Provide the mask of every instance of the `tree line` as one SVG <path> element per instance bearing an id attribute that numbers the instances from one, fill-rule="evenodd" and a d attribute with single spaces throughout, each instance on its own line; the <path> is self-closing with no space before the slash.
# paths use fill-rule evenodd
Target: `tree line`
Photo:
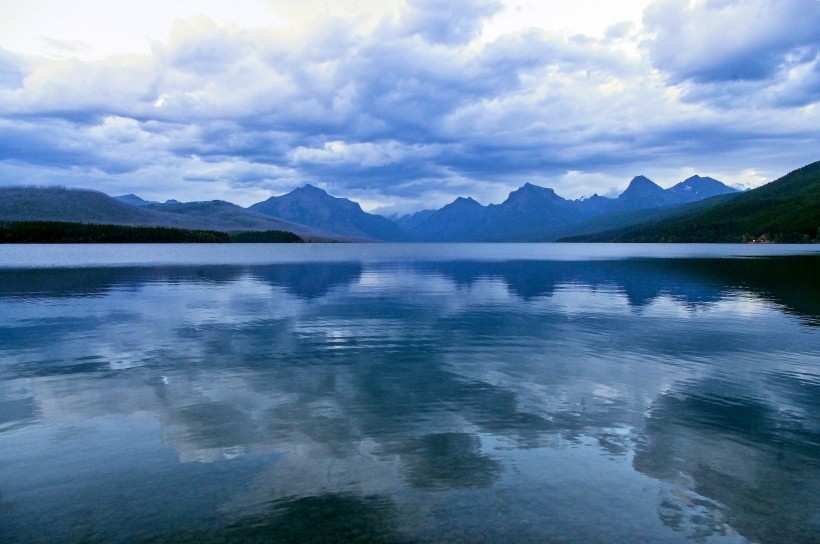
<path id="1" fill-rule="evenodd" d="M 70 243 L 74 244 L 93 243 L 271 243 L 291 243 L 304 241 L 292 232 L 274 230 L 270 231 L 229 233 L 210 230 L 198 230 L 164 227 L 132 226 L 46 221 L 0 221 L 0 243 L 15 244 L 42 243 Z"/>

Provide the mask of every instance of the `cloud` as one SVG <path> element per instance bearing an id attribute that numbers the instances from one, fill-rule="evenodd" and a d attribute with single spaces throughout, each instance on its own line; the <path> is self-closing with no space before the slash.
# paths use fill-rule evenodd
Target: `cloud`
<path id="1" fill-rule="evenodd" d="M 694 4 L 687 0 L 658 0 L 648 7 L 644 15 L 644 25 L 653 35 L 646 43 L 654 65 L 668 74 L 675 81 L 693 80 L 699 82 L 767 79 L 784 69 L 813 60 L 820 46 L 820 4 L 814 0 L 708 0 Z"/>
<path id="2" fill-rule="evenodd" d="M 0 159 L 22 179 L 73 185 L 84 179 L 127 192 L 148 188 L 153 198 L 193 200 L 216 195 L 240 203 L 271 191 L 284 192 L 307 182 L 319 184 L 341 196 L 356 197 L 398 209 L 430 207 L 464 194 L 493 203 L 527 180 L 552 187 L 567 198 L 608 191 L 617 177 L 625 184 L 634 174 L 678 171 L 779 174 L 811 161 L 820 135 L 817 104 L 819 83 L 816 33 L 806 22 L 817 13 L 798 0 L 777 0 L 778 14 L 756 0 L 697 3 L 657 0 L 647 9 L 643 27 L 627 22 L 616 24 L 598 38 L 554 32 L 535 27 L 503 33 L 490 40 L 483 31 L 501 7 L 495 2 L 477 0 L 455 11 L 446 3 L 426 0 L 387 5 L 367 16 L 315 9 L 280 10 L 282 18 L 300 24 L 253 27 L 197 16 L 177 20 L 166 38 L 152 41 L 150 52 L 90 59 L 41 57 L 0 50 Z M 792 33 L 785 32 L 785 21 L 803 7 L 805 14 Z M 741 79 L 728 77 L 729 66 L 745 67 Z M 771 15 L 771 30 L 757 21 Z M 789 146 L 789 138 L 807 145 Z"/>
<path id="3" fill-rule="evenodd" d="M 294 149 L 291 153 L 292 160 L 297 163 L 312 163 L 316 164 L 329 163 L 340 163 L 349 164 L 366 168 L 383 166 L 401 161 L 411 157 L 415 160 L 420 160 L 436 155 L 436 146 L 404 146 L 397 142 L 344 144 L 346 143 L 338 141 L 332 141 L 325 144 L 321 149 L 300 147 Z"/>
<path id="4" fill-rule="evenodd" d="M 12 93 L 22 85 L 26 72 L 30 69 L 27 64 L 24 58 L 0 47 L 0 100 L 6 95 Z"/>
<path id="5" fill-rule="evenodd" d="M 29 123 L 13 122 L 0 122 L 0 128 L 5 136 L 0 147 L 0 160 L 17 162 L 37 166 L 71 168 L 79 164 L 88 164 L 99 170 L 112 174 L 136 171 L 138 167 L 134 161 L 135 156 L 117 153 L 116 140 L 128 139 L 125 127 L 113 130 L 104 123 L 84 132 L 84 138 L 77 138 L 76 127 L 62 120 L 41 120 L 36 127 Z M 103 148 L 98 145 L 102 139 Z M 106 133 L 114 137 L 109 139 Z"/>
<path id="6" fill-rule="evenodd" d="M 469 42 L 480 33 L 484 20 L 500 11 L 503 7 L 500 1 L 494 0 L 470 0 L 466 2 L 454 3 L 448 0 L 417 0 L 408 5 L 408 12 L 405 18 L 405 28 L 410 32 L 421 36 L 431 43 L 450 45 Z"/>

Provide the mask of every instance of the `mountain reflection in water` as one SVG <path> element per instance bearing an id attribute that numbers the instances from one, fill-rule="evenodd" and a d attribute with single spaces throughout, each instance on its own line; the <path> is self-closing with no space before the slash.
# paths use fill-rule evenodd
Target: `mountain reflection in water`
<path id="1" fill-rule="evenodd" d="M 748 259 L 633 259 L 598 261 L 491 261 L 294 263 L 265 266 L 213 266 L 32 270 L 0 270 L 0 540 L 33 541 L 261 542 L 342 541 L 383 542 L 450 541 L 716 541 L 815 542 L 820 527 L 820 257 L 804 256 Z"/>

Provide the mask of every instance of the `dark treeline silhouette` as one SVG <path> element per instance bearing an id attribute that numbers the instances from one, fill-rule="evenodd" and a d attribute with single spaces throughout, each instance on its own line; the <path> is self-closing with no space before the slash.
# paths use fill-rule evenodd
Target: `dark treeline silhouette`
<path id="1" fill-rule="evenodd" d="M 150 227 L 44 221 L 24 221 L 6 222 L 0 221 L 0 243 L 26 244 L 31 243 L 192 243 L 226 243 L 231 242 L 282 243 L 303 242 L 300 237 L 291 232 L 275 230 L 255 232 L 244 232 L 229 234 L 224 232 L 209 230 L 196 230 L 165 227 Z"/>
<path id="2" fill-rule="evenodd" d="M 162 227 L 144 227 L 44 221 L 21 221 L 19 222 L 0 222 L 0 243 L 226 243 L 230 241 L 228 234 L 216 231 L 182 229 Z"/>
<path id="3" fill-rule="evenodd" d="M 305 241 L 300 237 L 292 232 L 276 230 L 271 230 L 267 231 L 250 231 L 230 234 L 230 241 L 236 243 L 297 243 Z"/>

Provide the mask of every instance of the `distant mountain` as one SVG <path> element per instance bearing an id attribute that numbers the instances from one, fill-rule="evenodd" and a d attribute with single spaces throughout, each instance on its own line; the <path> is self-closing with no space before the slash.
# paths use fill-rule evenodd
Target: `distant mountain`
<path id="1" fill-rule="evenodd" d="M 626 189 L 616 199 L 616 206 L 619 210 L 630 209 L 638 209 L 658 207 L 670 205 L 676 203 L 676 197 L 652 181 L 644 176 L 640 175 L 633 178 Z"/>
<path id="2" fill-rule="evenodd" d="M 527 183 L 511 193 L 502 204 L 488 206 L 487 220 L 476 233 L 482 240 L 497 241 L 527 239 L 552 227 L 574 223 L 588 215 L 581 202 L 567 200 L 557 195 L 554 190 Z"/>
<path id="3" fill-rule="evenodd" d="M 694 202 L 718 195 L 737 193 L 737 189 L 732 188 L 715 179 L 695 175 L 681 182 L 668 189 L 664 189 L 644 176 L 638 176 L 633 179 L 625 191 L 620 194 L 608 211 L 616 211 L 637 210 L 679 205 Z"/>
<path id="4" fill-rule="evenodd" d="M 561 224 L 577 222 L 580 217 L 577 203 L 562 198 L 552 190 L 527 183 L 511 193 L 503 203 L 483 206 L 471 198 L 460 197 L 442 208 L 430 214 L 420 222 L 408 230 L 410 237 L 424 241 L 457 241 L 468 242 L 517 241 L 540 233 L 548 227 Z"/>
<path id="5" fill-rule="evenodd" d="M 152 204 L 143 208 L 150 212 L 163 221 L 171 221 L 176 226 L 200 229 L 205 228 L 229 232 L 278 230 L 292 232 L 304 238 L 311 239 L 339 239 L 339 236 L 307 226 L 255 213 L 232 203 L 218 200 L 182 203 L 174 200 L 170 200 L 163 204 Z"/>
<path id="6" fill-rule="evenodd" d="M 156 225 L 156 219 L 151 213 L 113 198 L 101 192 L 81 189 L 68 189 L 60 187 L 0 187 L 0 220 L 13 221 L 56 221 L 130 225 Z"/>
<path id="7" fill-rule="evenodd" d="M 145 200 L 134 194 L 128 194 L 126 195 L 114 196 L 113 198 L 125 203 L 136 207 L 140 207 L 147 206 L 153 204 L 159 204 L 155 201 L 149 201 Z"/>
<path id="8" fill-rule="evenodd" d="M 721 182 L 710 177 L 703 177 L 695 175 L 675 185 L 667 190 L 668 193 L 674 195 L 680 202 L 684 203 L 693 202 L 715 196 L 739 192 L 737 190 L 727 186 Z"/>
<path id="9" fill-rule="evenodd" d="M 644 176 L 634 177 L 626 190 L 615 199 L 594 195 L 588 199 L 568 200 L 560 197 L 553 190 L 528 183 L 509 194 L 508 198 L 500 204 L 484 206 L 471 199 L 459 198 L 439 210 L 422 212 L 401 220 L 399 224 L 412 239 L 427 241 L 553 241 L 560 237 L 578 234 L 575 228 L 597 220 L 598 230 L 636 224 L 646 219 L 646 210 L 660 210 L 698 201 L 714 195 L 732 194 L 738 191 L 712 178 L 694 176 L 666 190 Z"/>
<path id="10" fill-rule="evenodd" d="M 56 187 L 1 187 L 0 192 L 0 221 L 53 221 L 136 226 L 157 226 L 230 232 L 251 230 L 258 231 L 280 230 L 292 232 L 305 239 L 338 240 L 338 236 L 312 228 L 254 213 L 230 203 L 219 201 L 189 203 L 132 205 L 97 191 Z"/>
<path id="11" fill-rule="evenodd" d="M 447 241 L 482 242 L 525 241 L 553 241 L 562 237 L 616 230 L 620 233 L 649 219 L 659 221 L 682 216 L 673 211 L 684 205 L 737 194 L 736 190 L 708 177 L 693 176 L 666 190 L 644 176 L 636 176 L 616 199 L 597 196 L 576 200 L 567 200 L 556 194 L 554 190 L 527 183 L 511 193 L 503 203 L 484 206 L 471 198 L 460 197 L 438 210 L 426 210 L 391 221 L 385 217 L 364 212 L 358 203 L 344 198 L 337 198 L 310 184 L 245 208 L 223 201 L 192 202 L 182 203 L 172 199 L 162 203 L 145 200 L 134 194 L 113 197 L 94 191 L 53 188 L 0 188 L 0 220 L 62 221 L 141 226 L 160 226 L 229 232 L 278 230 L 293 232 L 306 240 Z M 696 211 L 686 208 L 681 214 Z"/>
<path id="12" fill-rule="evenodd" d="M 481 228 L 486 215 L 486 207 L 471 198 L 459 197 L 457 199 L 431 214 L 423 221 L 410 231 L 413 239 L 423 241 L 463 241 L 471 239 L 476 231 Z"/>
<path id="13" fill-rule="evenodd" d="M 606 231 L 591 235 L 571 238 L 567 241 L 675 242 L 740 242 L 763 238 L 778 242 L 798 242 L 817 241 L 820 234 L 820 161 L 803 167 L 759 188 L 739 194 L 726 201 L 724 196 L 713 197 L 702 201 L 702 205 L 711 204 L 700 208 L 694 207 L 683 215 L 658 221 L 652 220 L 625 230 Z"/>
<path id="14" fill-rule="evenodd" d="M 408 231 L 413 229 L 424 221 L 437 211 L 437 210 L 426 209 L 418 212 L 392 218 L 391 219 L 399 228 L 405 231 Z"/>
<path id="15" fill-rule="evenodd" d="M 657 208 L 634 210 L 604 214 L 550 233 L 552 237 L 549 241 L 574 242 L 612 242 L 619 236 L 641 226 L 662 221 L 676 219 L 717 207 L 737 197 L 741 193 L 728 193 L 676 206 L 666 206 Z"/>
<path id="16" fill-rule="evenodd" d="M 394 241 L 406 239 L 404 234 L 395 223 L 381 216 L 364 212 L 358 203 L 342 198 L 333 197 L 323 190 L 308 184 L 282 196 L 272 197 L 265 201 L 250 206 L 248 210 L 268 216 L 298 223 L 342 235 L 364 239 Z"/>

